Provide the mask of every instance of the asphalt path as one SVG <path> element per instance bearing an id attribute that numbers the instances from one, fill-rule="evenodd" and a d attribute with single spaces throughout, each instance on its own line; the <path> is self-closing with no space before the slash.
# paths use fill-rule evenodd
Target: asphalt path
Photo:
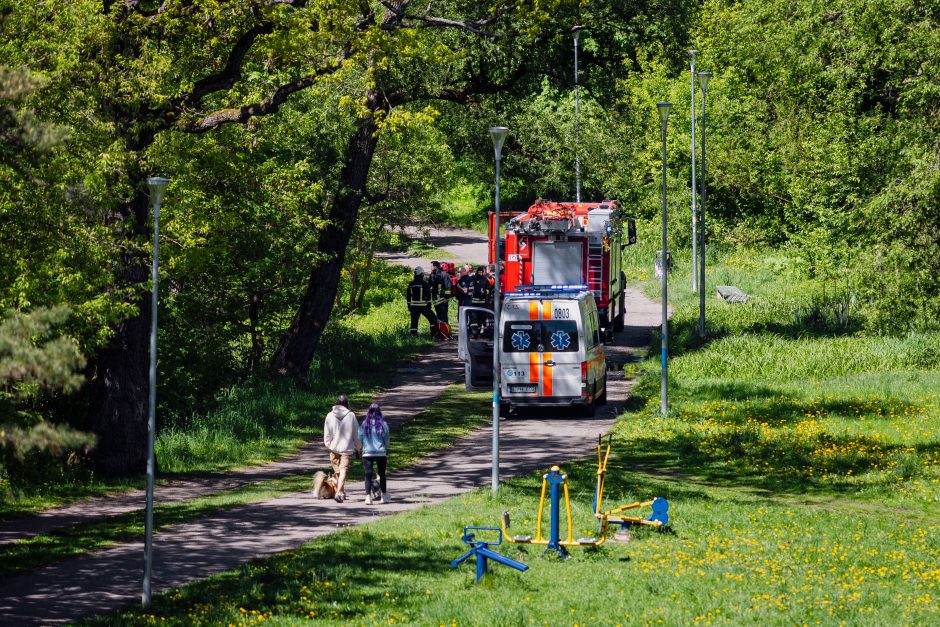
<path id="1" fill-rule="evenodd" d="M 201 519 L 164 528 L 154 535 L 153 589 L 155 594 L 236 566 L 247 561 L 291 549 L 336 530 L 433 503 L 491 483 L 491 429 L 485 427 L 389 478 L 390 505 L 364 505 L 364 490 L 358 482 L 348 487 L 349 500 L 343 504 L 315 499 L 308 491 L 215 513 Z M 24 624 L 69 622 L 140 602 L 143 565 L 142 539 L 58 562 L 30 573 L 0 581 L 0 624 Z M 578 419 L 540 414 L 500 422 L 500 476 L 514 476 L 592 454 L 597 436 L 611 428 L 632 383 L 611 369 L 607 405 L 593 419 Z M 454 342 L 440 344 L 423 360 L 403 367 L 382 403 L 399 425 L 431 404 L 448 384 L 462 379 L 462 366 L 457 360 Z M 650 329 L 659 323 L 660 307 L 632 289 L 627 292 L 626 328 L 607 349 L 608 362 L 614 365 L 639 358 L 649 344 Z M 215 480 L 253 481 L 328 466 L 327 453 L 316 443 L 311 443 L 290 459 L 253 469 L 246 469 Z M 155 499 L 157 503 L 229 489 L 229 485 L 195 478 L 185 491 L 181 486 L 165 486 Z M 483 237 L 461 234 L 452 241 L 464 247 L 454 260 L 477 262 L 487 254 Z M 62 524 L 75 524 L 76 517 L 93 516 L 104 501 L 96 500 L 73 504 L 69 512 L 45 516 Z M 140 494 L 124 495 L 123 506 L 132 511 L 143 506 Z M 432 239 L 431 243 L 453 254 L 451 249 Z M 29 528 L 29 519 L 20 519 L 19 526 Z M 405 265 L 416 263 L 409 258 L 400 260 Z M 113 497 L 113 504 L 122 503 L 122 497 Z M 32 519 L 38 526 L 44 516 Z"/>

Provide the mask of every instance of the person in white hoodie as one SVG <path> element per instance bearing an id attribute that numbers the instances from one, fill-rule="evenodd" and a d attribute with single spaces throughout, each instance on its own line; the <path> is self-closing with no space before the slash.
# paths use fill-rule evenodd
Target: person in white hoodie
<path id="1" fill-rule="evenodd" d="M 338 503 L 346 500 L 345 487 L 345 480 L 349 468 L 351 457 L 363 448 L 359 436 L 359 424 L 354 413 L 348 410 L 348 399 L 345 394 L 339 396 L 336 403 L 325 417 L 324 432 L 324 443 L 329 452 L 332 467 L 337 476 L 336 494 L 335 499 Z"/>

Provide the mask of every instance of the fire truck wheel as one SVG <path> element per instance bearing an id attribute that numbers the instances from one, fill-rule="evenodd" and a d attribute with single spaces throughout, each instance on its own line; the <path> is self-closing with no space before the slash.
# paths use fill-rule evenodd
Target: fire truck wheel
<path id="1" fill-rule="evenodd" d="M 619 300 L 619 308 L 617 316 L 614 318 L 613 329 L 616 332 L 620 332 L 624 330 L 625 318 L 625 293 L 626 279 L 625 274 L 621 271 L 620 283 L 622 291 Z"/>

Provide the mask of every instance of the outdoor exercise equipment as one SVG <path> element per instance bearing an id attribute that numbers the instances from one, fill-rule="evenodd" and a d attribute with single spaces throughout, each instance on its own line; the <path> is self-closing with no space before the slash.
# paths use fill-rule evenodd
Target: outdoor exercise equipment
<path id="1" fill-rule="evenodd" d="M 451 562 L 451 566 L 455 568 L 472 556 L 476 556 L 476 581 L 479 582 L 486 573 L 488 559 L 492 559 L 497 562 L 523 572 L 527 570 L 529 566 L 495 552 L 488 547 L 501 545 L 503 537 L 502 529 L 495 527 L 469 526 L 464 528 L 461 540 L 471 547 L 468 552 Z M 490 542 L 475 539 L 476 533 L 470 533 L 470 530 L 479 531 L 495 531 L 499 534 L 497 542 Z"/>
<path id="2" fill-rule="evenodd" d="M 668 523 L 668 502 L 665 498 L 657 497 L 650 501 L 636 502 L 619 506 L 610 510 L 602 511 L 603 493 L 608 462 L 611 449 L 611 438 L 609 434 L 605 453 L 602 455 L 601 450 L 602 436 L 599 434 L 597 446 L 598 467 L 597 474 L 597 483 L 594 501 L 594 516 L 600 520 L 602 533 L 609 522 L 619 523 L 623 529 L 632 524 L 647 525 L 657 527 L 665 527 Z M 651 506 L 652 514 L 646 518 L 619 515 L 615 515 L 628 510 L 641 508 Z"/>
<path id="3" fill-rule="evenodd" d="M 501 524 L 502 531 L 508 542 L 513 543 L 546 545 L 543 556 L 550 551 L 555 551 L 563 558 L 568 558 L 567 546 L 598 546 L 604 543 L 605 539 L 606 521 L 602 521 L 601 530 L 598 538 L 588 538 L 574 539 L 567 477 L 558 466 L 553 466 L 547 474 L 543 475 L 543 479 L 539 504 L 535 538 L 528 535 L 509 536 L 507 530 L 510 526 L 510 517 L 508 511 L 504 512 Z M 547 539 L 542 536 L 542 523 L 546 493 L 550 485 L 550 531 Z M 560 539 L 560 501 L 562 488 L 566 505 L 567 523 L 567 536 L 565 540 Z"/>

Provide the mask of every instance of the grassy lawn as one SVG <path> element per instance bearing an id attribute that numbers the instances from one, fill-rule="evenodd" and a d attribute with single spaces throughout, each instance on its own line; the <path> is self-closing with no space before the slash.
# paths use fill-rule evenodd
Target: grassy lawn
<path id="1" fill-rule="evenodd" d="M 488 394 L 473 394 L 463 391 L 463 386 L 449 387 L 434 404 L 393 434 L 394 453 L 388 461 L 392 471 L 412 464 L 431 452 L 447 447 L 456 439 L 486 424 L 491 413 Z M 33 569 L 66 557 L 98 549 L 143 536 L 145 523 L 140 512 L 133 512 L 105 520 L 64 529 L 0 546 L 0 579 Z M 310 489 L 312 470 L 308 473 L 251 484 L 215 495 L 156 506 L 154 510 L 154 529 L 158 530 L 174 524 L 190 521 L 222 510 L 259 502 L 287 494 Z M 362 470 L 360 465 L 354 463 L 350 473 L 351 481 L 361 480 Z"/>
<path id="2" fill-rule="evenodd" d="M 323 417 L 339 393 L 347 393 L 355 407 L 367 406 L 373 396 L 389 379 L 398 365 L 411 359 L 432 342 L 428 337 L 414 338 L 407 333 L 409 321 L 403 305 L 403 290 L 412 274 L 408 269 L 389 266 L 377 274 L 368 299 L 371 305 L 360 312 L 333 321 L 323 336 L 320 349 L 307 378 L 302 381 L 256 379 L 241 383 L 219 393 L 215 408 L 174 425 L 159 425 L 155 447 L 158 466 L 158 480 L 167 480 L 183 475 L 221 473 L 233 468 L 265 463 L 292 453 L 303 443 L 320 437 Z M 0 492 L 0 519 L 29 513 L 81 498 L 143 487 L 143 478 L 114 481 L 98 477 L 89 470 L 63 468 L 59 475 L 47 475 L 43 482 L 17 483 Z"/>
<path id="3" fill-rule="evenodd" d="M 869 336 L 840 304 L 840 287 L 801 279 L 778 258 L 742 252 L 709 256 L 708 341 L 697 338 L 697 296 L 690 293 L 688 272 L 679 263 L 671 282 L 672 322 L 669 416 L 659 417 L 659 359 L 632 365 L 639 382 L 614 430 L 614 452 L 605 497 L 607 504 L 663 496 L 671 500 L 669 533 L 635 528 L 630 542 L 577 551 L 566 561 L 540 557 L 540 549 L 503 544 L 501 551 L 531 565 L 525 574 L 494 564 L 483 583 L 475 586 L 472 563 L 451 570 L 448 562 L 465 551 L 459 539 L 463 525 L 495 525 L 504 509 L 513 511 L 513 533 L 532 533 L 538 500 L 538 474 L 506 481 L 497 499 L 482 489 L 447 502 L 335 534 L 269 560 L 259 561 L 161 596 L 150 613 L 129 611 L 98 619 L 100 624 L 201 624 L 394 623 L 480 625 L 515 624 L 719 624 L 828 625 L 933 624 L 940 610 L 940 335 L 929 330 L 898 337 Z M 576 538 L 597 533 L 590 511 L 596 462 L 590 458 L 563 465 L 571 480 Z M 656 298 L 658 282 L 651 279 L 652 251 L 639 248 L 627 270 L 634 282 Z M 747 305 L 728 305 L 715 299 L 715 284 L 736 285 L 754 297 Z"/>
<path id="4" fill-rule="evenodd" d="M 229 624 L 321 622 L 326 623 L 396 623 L 479 625 L 524 624 L 705 624 L 709 623 L 796 624 L 928 624 L 937 611 L 940 547 L 936 519 L 841 505 L 809 507 L 787 499 L 770 500 L 746 490 L 711 486 L 703 481 L 633 472 L 623 461 L 614 464 L 607 492 L 609 504 L 661 494 L 671 498 L 671 533 L 636 528 L 628 544 L 607 544 L 597 549 L 574 550 L 569 561 L 540 557 L 540 548 L 504 544 L 502 552 L 531 566 L 524 574 L 492 563 L 484 583 L 475 586 L 472 562 L 453 570 L 448 564 L 465 550 L 458 537 L 467 524 L 493 525 L 504 508 L 514 513 L 513 531 L 531 533 L 539 495 L 536 475 L 506 482 L 497 501 L 484 489 L 450 501 L 343 532 L 271 559 L 256 562 L 161 596 L 150 612 L 131 611 L 91 621 L 97 624 Z M 595 467 L 592 459 L 565 466 L 572 478 L 576 537 L 596 533 L 589 512 Z"/>

